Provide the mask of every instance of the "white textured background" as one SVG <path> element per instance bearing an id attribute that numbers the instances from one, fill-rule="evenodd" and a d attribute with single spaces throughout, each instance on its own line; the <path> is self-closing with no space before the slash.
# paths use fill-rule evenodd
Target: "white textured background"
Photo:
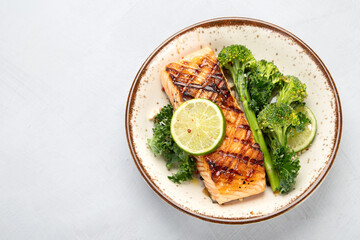
<path id="1" fill-rule="evenodd" d="M 0 239 L 356 239 L 360 238 L 359 202 L 360 194 L 359 124 L 360 80 L 360 1 L 354 1 L 167 1 L 90 1 L 86 0 L 32 1 L 0 0 Z M 223 16 L 241 16 L 257 18 L 274 23 L 292 32 L 306 42 L 321 58 L 329 69 L 337 85 L 341 98 L 343 110 L 343 134 L 338 156 L 327 178 L 317 191 L 302 204 L 289 212 L 269 221 L 250 225 L 238 226 L 219 225 L 198 220 L 176 210 L 163 201 L 149 188 L 137 170 L 128 150 L 124 128 L 124 113 L 128 91 L 137 71 L 146 58 L 163 40 L 184 27 L 203 20 Z"/>

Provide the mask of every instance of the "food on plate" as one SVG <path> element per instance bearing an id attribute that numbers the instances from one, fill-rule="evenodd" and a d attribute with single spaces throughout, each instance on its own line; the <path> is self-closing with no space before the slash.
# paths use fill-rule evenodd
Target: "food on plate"
<path id="1" fill-rule="evenodd" d="M 273 96 L 274 89 L 278 86 L 280 81 L 281 81 L 283 76 L 281 72 L 280 73 L 278 69 L 272 62 L 268 62 L 265 60 L 259 60 L 261 61 L 256 61 L 251 64 L 247 70 L 246 68 L 248 89 L 250 98 L 249 102 L 250 108 L 254 110 L 256 115 L 267 105 L 268 105 Z"/>
<path id="2" fill-rule="evenodd" d="M 293 128 L 300 124 L 300 122 L 296 112 L 287 104 L 276 102 L 278 103 L 272 103 L 268 105 L 259 113 L 258 118 L 259 125 L 261 129 L 268 137 L 270 142 L 269 144 L 272 151 L 272 162 L 279 177 L 280 182 L 276 189 L 281 193 L 285 193 L 290 191 L 295 184 L 296 177 L 300 168 L 300 162 L 298 158 L 294 158 L 295 154 L 287 145 L 287 140 Z"/>
<path id="3" fill-rule="evenodd" d="M 277 95 L 277 102 L 284 103 L 288 105 L 290 105 L 296 103 L 302 103 L 307 96 L 306 89 L 306 85 L 300 81 L 297 77 L 291 76 L 284 76 L 282 80 L 283 85 L 281 89 L 279 91 Z"/>
<path id="4" fill-rule="evenodd" d="M 311 144 L 316 134 L 316 118 L 304 101 L 307 96 L 306 85 L 294 76 L 283 76 L 274 63 L 263 60 L 257 61 L 249 49 L 241 45 L 232 45 L 223 48 L 217 58 L 212 50 L 208 47 L 198 50 L 176 62 L 167 64 L 160 72 L 162 85 L 171 103 L 161 109 L 154 121 L 155 125 L 153 138 L 147 141 L 155 156 L 161 155 L 165 157 L 168 169 L 178 166 L 178 172 L 168 178 L 177 183 L 191 179 L 195 171 L 199 172 L 212 199 L 220 204 L 258 194 L 265 190 L 266 178 L 274 192 L 287 193 L 294 188 L 301 164 L 297 155 Z M 243 111 L 232 93 L 231 86 L 234 86 Z M 231 74 L 230 83 L 226 80 L 223 71 Z M 195 103 L 207 103 L 209 108 L 199 105 L 197 110 Z M 225 128 L 221 121 L 223 116 L 226 121 Z M 226 130 L 223 142 L 221 130 Z M 214 132 L 218 134 L 206 136 Z M 207 143 L 201 141 L 207 138 Z M 211 119 L 218 119 L 211 123 Z"/>
<path id="5" fill-rule="evenodd" d="M 268 178 L 273 191 L 276 191 L 280 183 L 279 178 L 273 166 L 270 153 L 269 152 L 262 132 L 259 127 L 254 109 L 252 108 L 255 103 L 255 99 L 250 96 L 248 88 L 250 85 L 245 75 L 247 70 L 249 72 L 249 76 L 254 74 L 262 76 L 259 78 L 253 78 L 263 80 L 259 83 L 253 84 L 258 92 L 264 91 L 267 94 L 265 102 L 270 101 L 271 92 L 274 87 L 269 88 L 265 83 L 269 82 L 270 86 L 273 86 L 272 78 L 270 78 L 270 74 L 266 74 L 267 67 L 263 67 L 263 64 L 257 64 L 250 50 L 241 45 L 232 45 L 222 49 L 218 57 L 221 67 L 230 72 L 237 91 L 239 95 L 239 99 L 242 103 L 246 116 L 249 122 L 249 126 L 253 133 L 255 141 L 259 144 L 261 150 L 264 156 L 264 163 Z M 263 85 L 265 85 L 265 89 L 262 89 Z M 257 67 L 258 65 L 262 67 Z"/>
<path id="6" fill-rule="evenodd" d="M 187 56 L 177 62 L 171 63 L 165 66 L 161 72 L 161 81 L 166 93 L 175 110 L 184 102 L 194 98 L 203 98 L 211 100 L 219 106 L 223 112 L 226 120 L 226 134 L 223 143 L 212 153 L 202 156 L 194 156 L 197 161 L 197 168 L 212 199 L 220 204 L 260 193 L 265 190 L 265 172 L 263 162 L 263 154 L 260 150 L 259 146 L 254 140 L 253 135 L 243 112 L 230 92 L 227 81 L 222 72 L 218 61 L 213 51 L 208 46 Z"/>
<path id="7" fill-rule="evenodd" d="M 317 122 L 315 116 L 311 110 L 306 106 L 301 106 L 295 109 L 298 113 L 298 115 L 303 123 L 304 128 L 303 131 L 297 131 L 288 138 L 288 144 L 291 150 L 298 152 L 305 150 L 312 142 L 315 137 L 316 132 L 317 128 Z M 311 124 L 306 124 L 306 123 L 310 123 Z"/>
<path id="8" fill-rule="evenodd" d="M 166 161 L 166 167 L 169 169 L 178 168 L 176 173 L 167 177 L 175 183 L 180 183 L 192 179 L 193 175 L 196 171 L 196 163 L 194 159 L 189 154 L 184 151 L 176 144 L 172 138 L 171 134 L 170 129 L 171 120 L 173 115 L 173 109 L 171 103 L 162 108 L 160 112 L 156 116 L 154 120 L 155 127 L 153 129 L 153 137 L 150 139 L 148 139 L 148 144 L 150 148 L 153 152 L 155 156 L 163 156 Z"/>
<path id="9" fill-rule="evenodd" d="M 192 155 L 203 155 L 211 153 L 219 147 L 224 139 L 226 128 L 225 119 L 221 109 L 216 104 L 209 100 L 200 98 L 196 98 L 185 102 L 179 106 L 172 117 L 171 126 L 171 134 L 176 144 L 182 149 Z"/>
<path id="10" fill-rule="evenodd" d="M 264 160 L 267 177 L 274 192 L 286 193 L 293 189 L 300 168 L 299 159 L 287 144 L 288 137 L 304 131 L 305 127 L 312 123 L 302 112 L 296 113 L 293 109 L 298 106 L 305 105 L 304 100 L 307 96 L 306 89 L 306 85 L 297 78 L 293 76 L 283 76 L 274 64 L 264 60 L 256 61 L 249 49 L 242 45 L 232 45 L 222 49 L 218 57 L 222 67 L 226 70 L 230 72 L 241 101 L 243 105 L 246 117 L 253 132 L 255 140 L 259 145 L 264 154 Z M 276 104 L 270 104 L 276 94 Z M 291 120 L 291 124 L 287 122 Z"/>

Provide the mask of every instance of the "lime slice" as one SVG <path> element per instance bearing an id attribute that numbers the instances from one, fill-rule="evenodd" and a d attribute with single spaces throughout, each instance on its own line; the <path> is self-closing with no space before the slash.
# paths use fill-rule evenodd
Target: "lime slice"
<path id="1" fill-rule="evenodd" d="M 204 155 L 212 152 L 220 146 L 225 136 L 226 128 L 226 122 L 221 109 L 216 104 L 209 100 L 198 98 L 187 101 L 180 105 L 173 115 L 171 122 L 171 135 L 178 146 L 185 151 L 193 155 Z"/>
<path id="2" fill-rule="evenodd" d="M 310 119 L 311 120 L 311 124 L 307 124 L 304 131 L 299 133 L 295 133 L 294 136 L 290 136 L 288 140 L 288 144 L 290 148 L 296 152 L 299 152 L 307 148 L 312 142 L 315 136 L 317 128 L 317 124 L 315 116 L 311 110 L 308 107 L 304 106 L 302 107 L 298 107 L 296 110 L 297 112 L 301 112 L 306 115 L 306 117 Z"/>

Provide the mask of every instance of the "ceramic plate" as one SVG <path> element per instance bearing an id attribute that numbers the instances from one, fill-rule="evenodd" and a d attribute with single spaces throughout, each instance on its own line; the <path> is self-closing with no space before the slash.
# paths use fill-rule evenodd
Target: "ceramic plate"
<path id="1" fill-rule="evenodd" d="M 193 25 L 184 29 L 172 36 L 160 45 L 147 59 L 136 76 L 129 93 L 126 112 L 126 130 L 129 147 L 137 167 L 146 181 L 155 192 L 168 203 L 180 210 L 191 215 L 205 220 L 222 223 L 247 223 L 259 221 L 275 217 L 297 205 L 309 196 L 319 185 L 325 177 L 332 165 L 340 142 L 342 119 L 339 97 L 333 80 L 329 72 L 318 56 L 301 40 L 289 32 L 275 25 L 255 19 L 239 18 L 220 18 L 206 21 Z M 296 75 L 307 85 L 308 95 L 306 102 L 317 117 L 318 129 L 315 140 L 309 150 L 300 156 L 301 168 L 297 181 L 295 190 L 285 195 L 274 195 L 269 187 L 261 194 L 221 206 L 212 202 L 210 198 L 204 195 L 202 182 L 198 179 L 179 185 L 170 181 L 167 176 L 172 173 L 168 171 L 162 158 L 155 158 L 147 145 L 147 139 L 152 136 L 153 123 L 149 120 L 149 116 L 153 115 L 153 111 L 169 103 L 166 95 L 161 89 L 160 76 L 159 71 L 163 66 L 205 46 L 210 46 L 217 55 L 223 47 L 232 44 L 243 44 L 253 52 L 255 58 L 274 62 L 284 75 Z"/>

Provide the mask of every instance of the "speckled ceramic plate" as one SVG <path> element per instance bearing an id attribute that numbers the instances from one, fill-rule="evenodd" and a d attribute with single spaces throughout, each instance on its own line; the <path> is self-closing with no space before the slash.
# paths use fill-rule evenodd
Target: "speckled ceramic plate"
<path id="1" fill-rule="evenodd" d="M 329 72 L 323 63 L 313 50 L 297 37 L 285 30 L 272 24 L 258 20 L 243 18 L 221 18 L 206 21 L 193 25 L 184 29 L 172 36 L 160 45 L 147 59 L 136 76 L 129 94 L 126 112 L 126 130 L 129 147 L 137 167 L 146 181 L 155 192 L 168 203 L 180 210 L 191 215 L 205 220 L 222 223 L 249 223 L 269 219 L 287 211 L 304 200 L 318 187 L 330 169 L 335 158 L 341 137 L 342 121 L 341 108 L 338 94 L 333 80 Z M 196 179 L 190 182 L 179 185 L 173 183 L 166 177 L 171 173 L 167 170 L 163 158 L 155 158 L 147 145 L 147 138 L 151 138 L 153 123 L 148 119 L 153 111 L 169 103 L 166 94 L 162 92 L 159 71 L 166 64 L 205 46 L 210 46 L 217 55 L 223 47 L 232 44 L 242 44 L 248 47 L 253 53 L 256 59 L 264 59 L 274 62 L 285 75 L 291 74 L 297 76 L 307 85 L 308 93 L 307 104 L 317 117 L 318 129 L 315 140 L 309 150 L 300 156 L 301 168 L 295 190 L 286 195 L 274 195 L 269 187 L 261 194 L 221 206 L 213 203 L 210 198 L 204 195 L 202 182 Z"/>

